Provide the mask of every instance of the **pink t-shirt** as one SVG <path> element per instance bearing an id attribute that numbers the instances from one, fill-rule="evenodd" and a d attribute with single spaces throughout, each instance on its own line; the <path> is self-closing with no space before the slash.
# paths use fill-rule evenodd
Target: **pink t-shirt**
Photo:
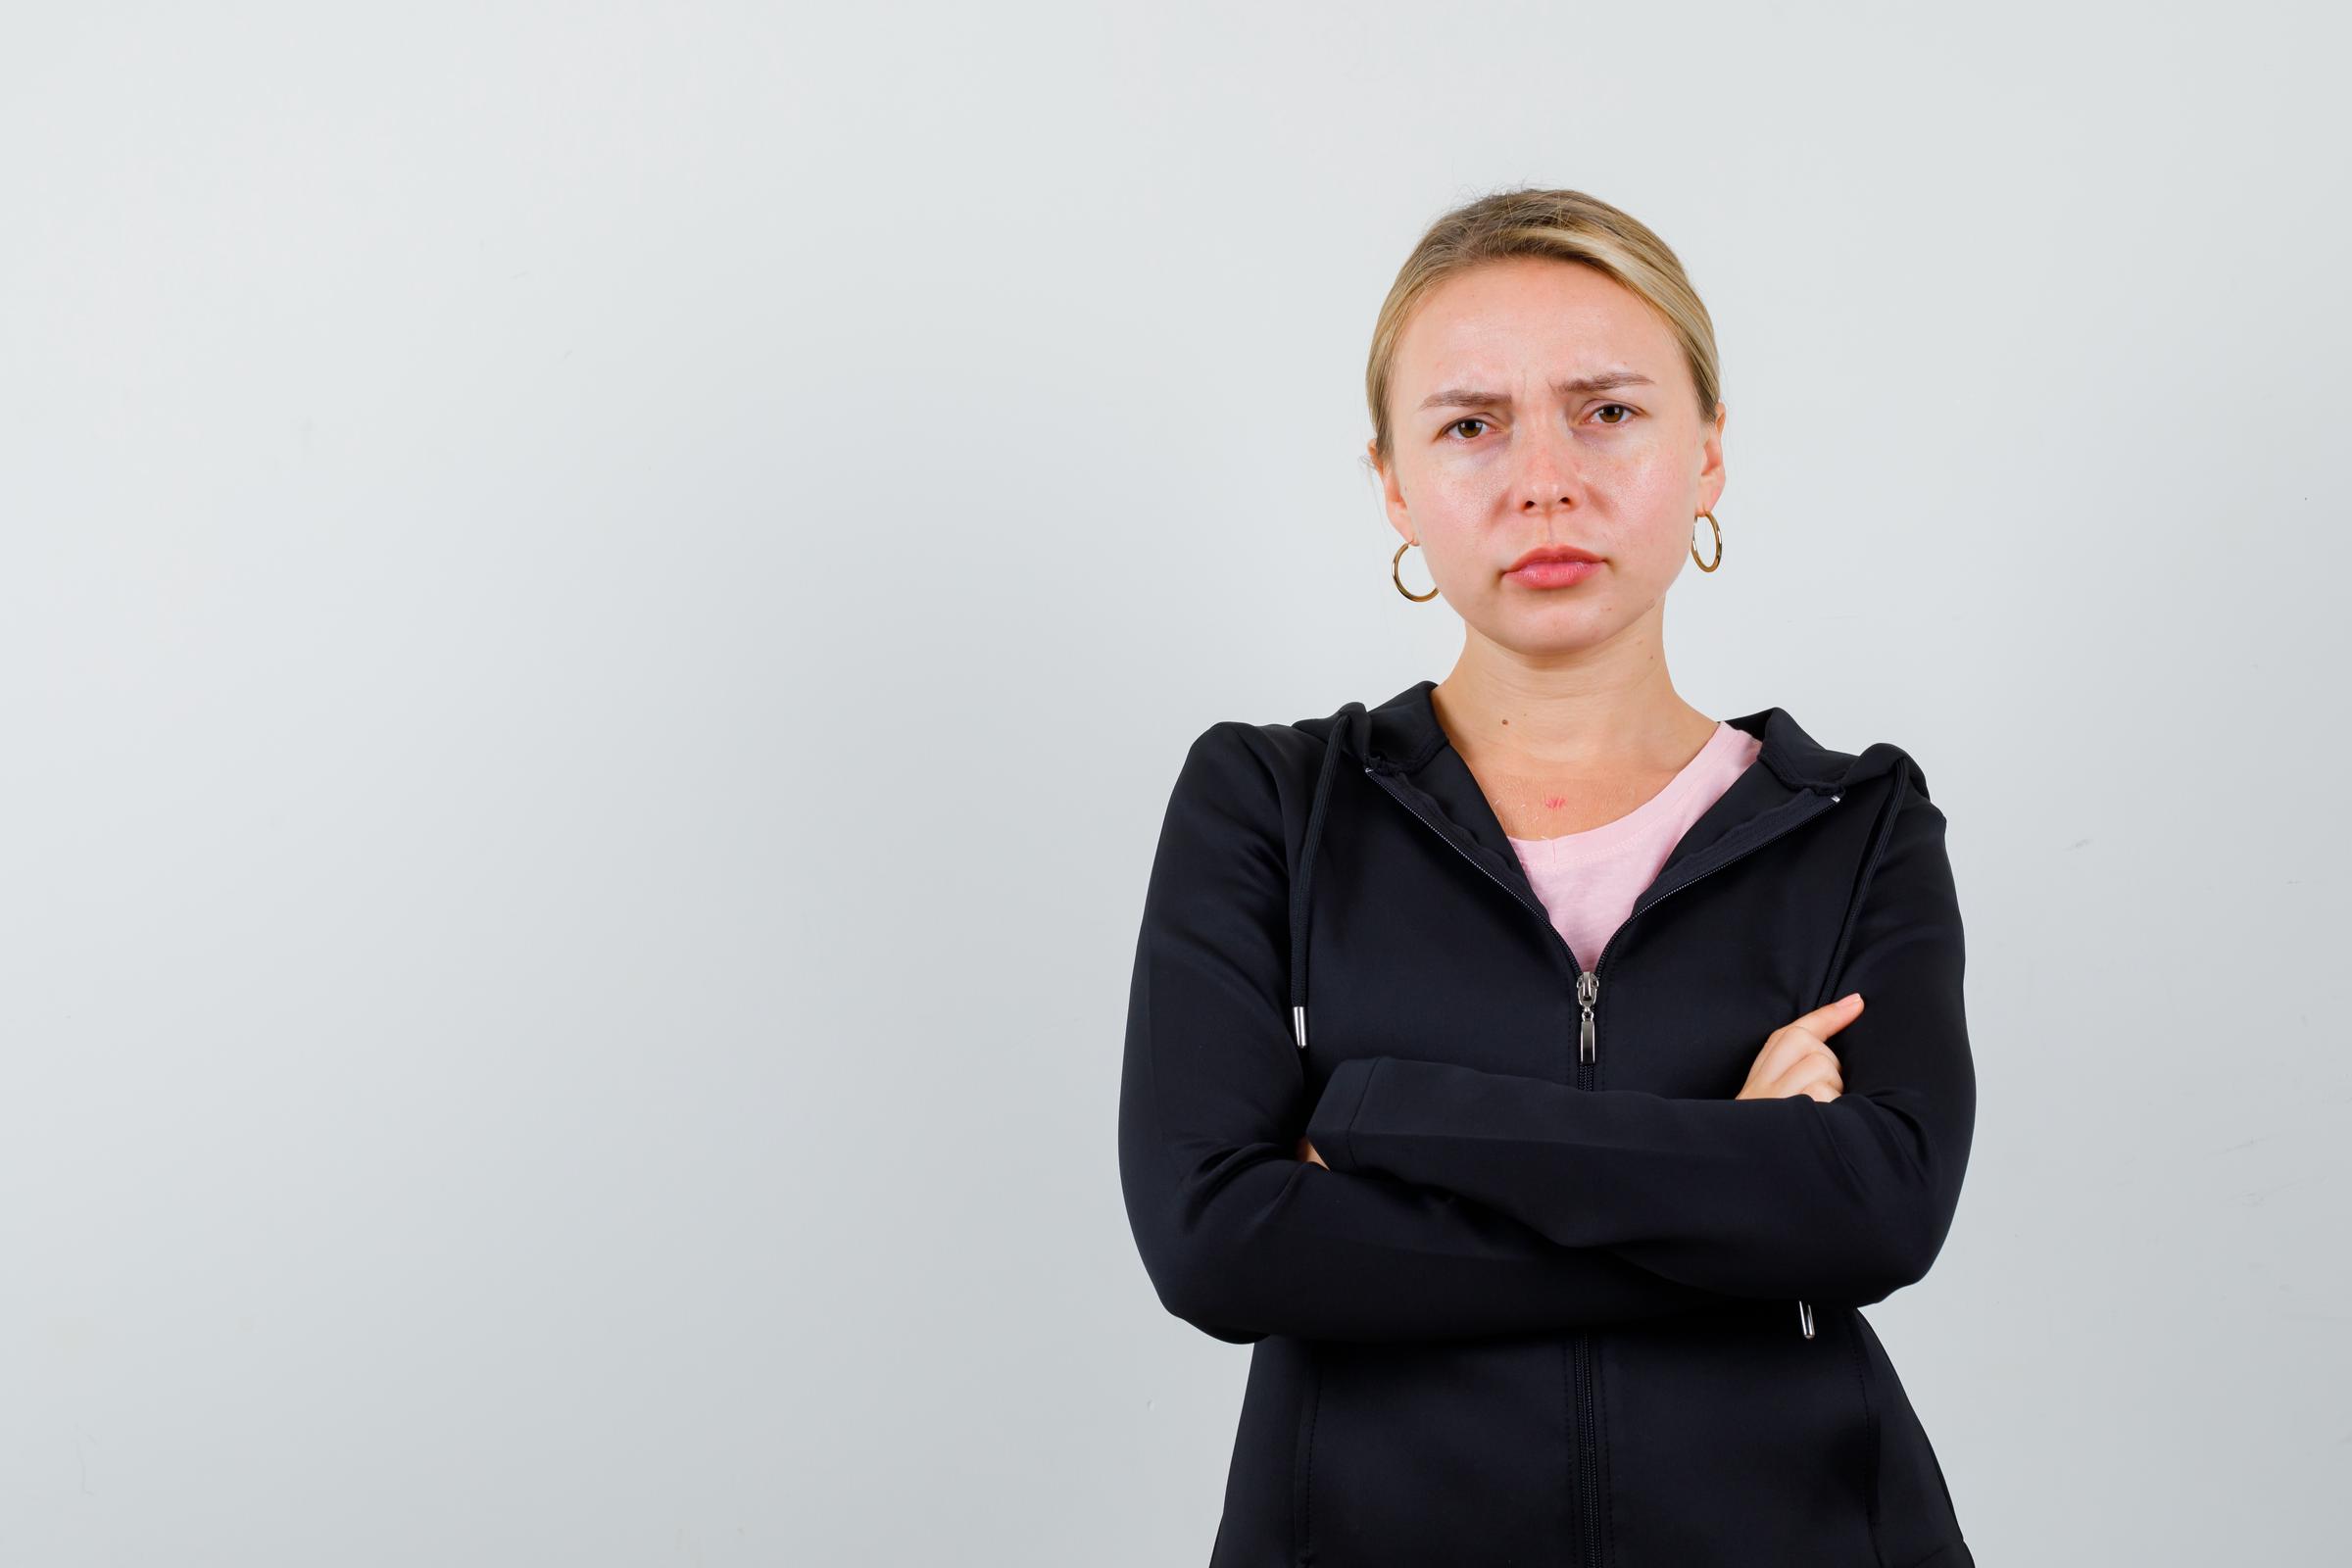
<path id="1" fill-rule="evenodd" d="M 1659 792 L 1624 816 L 1585 831 L 1540 839 L 1509 838 L 1535 891 L 1579 961 L 1589 968 L 1596 963 L 1608 938 L 1630 913 L 1635 901 L 1654 881 L 1669 856 L 1688 830 L 1760 754 L 1762 742 L 1735 725 L 1723 721 L 1696 755 Z"/>

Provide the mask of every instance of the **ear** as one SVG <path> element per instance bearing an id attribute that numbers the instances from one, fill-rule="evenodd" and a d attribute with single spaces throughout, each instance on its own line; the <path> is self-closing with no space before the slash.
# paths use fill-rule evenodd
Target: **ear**
<path id="1" fill-rule="evenodd" d="M 1385 513 L 1392 527 L 1403 541 L 1416 538 L 1408 508 L 1398 487 L 1393 467 L 1384 468 L 1378 456 L 1377 443 L 1376 439 L 1367 442 L 1367 458 L 1380 492 Z"/>
<path id="2" fill-rule="evenodd" d="M 1720 498 L 1726 482 L 1723 458 L 1722 435 L 1728 416 L 1728 406 L 1719 400 L 1714 419 L 1709 423 L 1702 445 L 1701 466 L 1698 476 L 1702 512 L 1711 512 Z"/>

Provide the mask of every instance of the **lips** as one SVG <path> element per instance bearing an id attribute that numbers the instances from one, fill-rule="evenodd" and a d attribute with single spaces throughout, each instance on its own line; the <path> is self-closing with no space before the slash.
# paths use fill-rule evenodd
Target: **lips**
<path id="1" fill-rule="evenodd" d="M 1602 559 L 1592 553 L 1573 546 L 1545 546 L 1527 552 L 1503 574 L 1506 581 L 1533 588 L 1563 588 L 1581 582 L 1598 570 Z"/>
<path id="2" fill-rule="evenodd" d="M 1581 558 L 1548 557 L 1537 559 L 1504 574 L 1505 581 L 1532 588 L 1546 589 L 1570 587 L 1596 573 L 1601 563 Z"/>
<path id="3" fill-rule="evenodd" d="M 1557 561 L 1566 562 L 1598 563 L 1602 558 L 1592 552 L 1571 546 L 1546 546 L 1531 550 L 1514 562 L 1510 570 L 1516 571 L 1538 563 Z"/>

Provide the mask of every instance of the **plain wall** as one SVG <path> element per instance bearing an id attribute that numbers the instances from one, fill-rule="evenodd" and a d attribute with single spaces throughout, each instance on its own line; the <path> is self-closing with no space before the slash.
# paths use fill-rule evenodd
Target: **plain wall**
<path id="1" fill-rule="evenodd" d="M 1666 614 L 1677 686 L 1717 716 L 1784 705 L 1831 746 L 1906 746 L 1950 820 L 1982 1104 L 1967 1193 L 1933 1275 L 1873 1310 L 1985 1564 L 2313 1562 L 2331 1554 L 2347 1448 L 2347 1102 L 2340 994 L 2345 542 L 2341 24 L 2321 7 L 1405 6 L 9 7 L 0 41 L 0 1560 L 11 1564 L 1199 1564 L 1206 1560 L 1249 1355 L 1161 1312 L 1125 1229 L 1112 1139 L 1129 961 L 1161 809 L 1188 742 L 1211 721 L 1319 715 L 1450 669 L 1460 621 L 1398 597 L 1363 451 L 1363 362 L 1380 298 L 1426 222 L 1506 184 L 1574 185 L 1628 208 L 1679 250 L 1718 322 L 1729 411 L 1722 571 L 1684 573 Z"/>

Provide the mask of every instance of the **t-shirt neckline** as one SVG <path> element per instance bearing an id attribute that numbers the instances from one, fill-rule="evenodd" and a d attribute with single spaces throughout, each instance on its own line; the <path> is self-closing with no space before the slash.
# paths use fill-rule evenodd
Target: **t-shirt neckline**
<path id="1" fill-rule="evenodd" d="M 1702 772 L 1734 736 L 1748 737 L 1727 721 L 1718 719 L 1716 729 L 1696 754 L 1657 792 L 1625 814 L 1613 820 L 1572 833 L 1536 838 L 1505 837 L 1518 851 L 1544 854 L 1599 848 L 1636 833 L 1677 805 L 1694 785 Z"/>

